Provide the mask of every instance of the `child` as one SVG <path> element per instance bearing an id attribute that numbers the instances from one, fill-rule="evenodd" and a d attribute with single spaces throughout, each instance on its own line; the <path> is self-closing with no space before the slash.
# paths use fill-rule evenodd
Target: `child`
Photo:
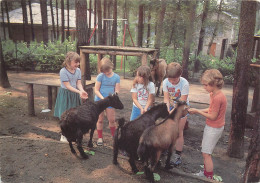
<path id="1" fill-rule="evenodd" d="M 150 72 L 150 67 L 142 65 L 144 66 L 140 66 L 137 70 L 137 73 L 135 78 L 133 82 L 133 86 L 131 90 L 132 94 L 133 104 L 132 111 L 131 115 L 130 120 L 131 121 L 135 119 L 139 116 L 145 112 L 150 108 L 154 101 L 155 88 L 154 83 L 149 80 L 151 71 Z"/>
<path id="2" fill-rule="evenodd" d="M 115 93 L 115 92 L 119 93 L 120 87 L 120 79 L 119 75 L 113 72 L 113 64 L 110 60 L 109 58 L 105 57 L 100 61 L 100 69 L 101 73 L 97 76 L 95 86 L 95 101 L 97 101 L 106 97 L 110 94 Z M 109 122 L 109 125 L 112 136 L 114 136 L 115 131 L 116 127 L 115 120 L 115 109 L 109 106 L 106 110 L 106 115 Z M 97 124 L 97 130 L 98 136 L 97 145 L 102 147 L 103 143 L 103 134 L 102 136 L 103 130 L 104 112 L 102 112 L 99 116 L 99 118 Z"/>
<path id="3" fill-rule="evenodd" d="M 187 80 L 185 78 L 181 77 L 182 72 L 182 68 L 180 64 L 175 62 L 171 62 L 173 63 L 168 64 L 166 71 L 167 77 L 163 82 L 164 101 L 167 105 L 169 113 L 174 107 L 175 99 L 186 101 L 188 105 L 189 103 L 188 99 L 189 89 L 189 84 Z M 187 120 L 187 116 L 182 118 L 181 119 L 179 123 L 179 135 L 176 141 L 176 143 L 175 147 L 176 151 L 174 157 L 174 161 L 171 161 L 171 165 L 177 166 L 182 163 L 181 159 L 181 155 L 183 148 L 184 142 L 183 131 L 185 124 Z"/>
<path id="4" fill-rule="evenodd" d="M 222 74 L 216 69 L 209 69 L 211 70 L 206 70 L 203 74 L 201 78 L 201 82 L 204 86 L 205 90 L 210 93 L 210 103 L 209 108 L 205 109 L 198 109 L 192 108 L 188 110 L 192 114 L 199 114 L 206 117 L 206 125 L 204 129 L 203 137 L 202 142 L 202 149 L 201 151 L 203 156 L 204 162 L 204 171 L 205 172 L 201 171 L 195 175 L 206 177 L 212 180 L 213 176 L 213 163 L 211 155 L 224 129 L 225 121 L 225 117 L 227 102 L 226 98 L 221 89 L 224 83 Z"/>
<path id="5" fill-rule="evenodd" d="M 55 106 L 54 112 L 54 116 L 60 118 L 62 114 L 64 111 L 77 106 L 81 105 L 81 99 L 86 99 L 88 98 L 88 94 L 84 90 L 81 81 L 81 72 L 79 68 L 80 58 L 80 57 L 77 53 L 73 52 L 68 52 L 64 61 L 62 65 L 63 67 L 60 71 L 60 78 L 61 86 L 58 93 Z M 62 134 L 61 137 L 60 141 L 66 142 L 68 140 Z"/>

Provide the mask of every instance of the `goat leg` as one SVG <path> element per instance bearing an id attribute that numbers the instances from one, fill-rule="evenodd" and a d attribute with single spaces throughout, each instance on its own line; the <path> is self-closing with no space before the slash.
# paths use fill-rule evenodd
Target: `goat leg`
<path id="1" fill-rule="evenodd" d="M 148 168 L 148 180 L 152 183 L 154 183 L 155 182 L 152 169 L 151 166 L 151 164 Z"/>
<path id="2" fill-rule="evenodd" d="M 117 159 L 118 155 L 118 134 L 116 133 L 114 138 L 113 149 L 113 164 L 117 165 L 118 163 Z"/>
<path id="3" fill-rule="evenodd" d="M 92 128 L 90 132 L 90 138 L 88 143 L 88 147 L 92 148 L 93 146 L 93 141 L 92 140 L 95 128 L 94 129 Z"/>
<path id="4" fill-rule="evenodd" d="M 166 158 L 165 169 L 169 170 L 167 169 L 172 169 L 173 167 L 174 166 L 170 165 L 170 161 L 172 154 L 172 146 L 170 146 L 169 150 L 168 148 L 167 160 Z"/>
<path id="5" fill-rule="evenodd" d="M 82 156 L 83 159 L 88 159 L 88 155 L 85 153 L 83 147 L 82 149 L 82 144 L 83 134 L 79 132 L 78 131 L 77 140 L 77 147 L 79 151 L 81 156 Z"/>
<path id="6" fill-rule="evenodd" d="M 75 154 L 76 154 L 75 148 L 74 150 L 71 140 L 70 142 L 69 140 L 69 145 L 72 153 Z"/>
<path id="7" fill-rule="evenodd" d="M 135 161 L 134 155 L 132 151 L 130 154 L 130 156 L 129 160 L 128 160 L 132 169 L 132 172 L 135 174 L 139 171 L 136 166 Z"/>

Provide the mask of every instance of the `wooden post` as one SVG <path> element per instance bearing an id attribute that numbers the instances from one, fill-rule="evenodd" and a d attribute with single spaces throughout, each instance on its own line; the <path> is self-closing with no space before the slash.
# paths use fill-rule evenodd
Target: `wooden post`
<path id="1" fill-rule="evenodd" d="M 144 53 L 142 56 L 141 60 L 142 64 L 143 65 L 147 65 L 147 54 Z"/>
<path id="2" fill-rule="evenodd" d="M 101 63 L 100 62 L 102 58 L 102 56 L 103 55 L 99 54 L 97 56 L 98 61 L 97 62 L 97 72 L 100 73 L 100 65 Z"/>
<path id="3" fill-rule="evenodd" d="M 85 84 L 86 76 L 85 78 L 86 74 L 86 68 L 85 70 L 86 58 L 85 53 L 82 52 L 82 49 L 80 49 L 80 64 L 81 76 L 81 80 L 83 88 L 85 89 Z"/>
<path id="4" fill-rule="evenodd" d="M 28 115 L 33 116 L 35 116 L 34 103 L 34 95 L 33 88 L 33 84 L 27 84 L 27 90 L 28 106 Z"/>
<path id="5" fill-rule="evenodd" d="M 52 107 L 52 87 L 51 86 L 47 86 L 48 102 L 48 109 L 50 109 L 51 111 Z"/>
<path id="6" fill-rule="evenodd" d="M 53 86 L 52 89 L 52 104 L 53 110 L 55 107 L 55 106 L 57 95 L 57 87 Z"/>

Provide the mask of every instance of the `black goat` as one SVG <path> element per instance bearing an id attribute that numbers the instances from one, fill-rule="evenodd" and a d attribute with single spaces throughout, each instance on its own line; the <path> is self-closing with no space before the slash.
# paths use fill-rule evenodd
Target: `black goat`
<path id="1" fill-rule="evenodd" d="M 61 115 L 60 126 L 62 133 L 67 139 L 72 153 L 75 154 L 76 152 L 72 146 L 72 142 L 76 142 L 77 143 L 77 147 L 80 153 L 83 158 L 88 158 L 88 157 L 84 152 L 83 148 L 82 147 L 82 143 L 83 135 L 87 133 L 90 129 L 90 139 L 88 143 L 88 147 L 93 147 L 93 145 L 92 140 L 97 121 L 100 113 L 110 106 L 115 108 L 118 109 L 123 109 L 124 107 L 122 103 L 119 98 L 117 93 L 114 94 L 109 96 L 99 101 L 93 102 L 87 100 L 84 104 L 74 108 L 67 110 Z"/>
<path id="2" fill-rule="evenodd" d="M 153 172 L 158 162 L 163 151 L 168 150 L 168 153 L 166 161 L 165 168 L 168 169 L 173 168 L 170 164 L 170 159 L 177 139 L 179 134 L 179 130 L 178 125 L 180 118 L 186 116 L 188 112 L 188 107 L 186 103 L 187 102 L 179 101 L 173 112 L 164 120 L 158 124 L 156 124 L 146 129 L 140 138 L 139 146 L 137 151 L 138 155 L 145 164 L 145 173 L 147 178 L 152 182 L 154 182 Z M 150 164 L 148 168 L 149 161 L 150 159 Z"/>
<path id="3" fill-rule="evenodd" d="M 157 119 L 161 117 L 164 118 L 168 116 L 169 115 L 166 104 L 165 103 L 161 103 L 152 107 L 152 108 L 136 119 L 132 121 L 130 121 L 125 124 L 123 123 L 125 122 L 124 118 L 119 119 L 119 126 L 116 131 L 114 139 L 113 152 L 113 162 L 114 164 L 118 164 L 117 159 L 118 153 L 118 149 L 122 150 L 128 153 L 129 157 L 130 155 L 129 162 L 133 172 L 137 174 L 138 170 L 135 164 L 135 160 L 139 159 L 138 158 L 137 154 L 137 150 L 139 143 L 139 139 L 141 136 L 144 130 L 155 123 Z"/>

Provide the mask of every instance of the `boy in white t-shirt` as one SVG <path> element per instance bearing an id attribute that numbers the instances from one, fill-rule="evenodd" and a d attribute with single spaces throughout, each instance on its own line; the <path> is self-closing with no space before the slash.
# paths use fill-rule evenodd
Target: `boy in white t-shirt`
<path id="1" fill-rule="evenodd" d="M 163 82 L 164 101 L 167 105 L 169 113 L 174 107 L 175 99 L 186 101 L 188 105 L 189 103 L 188 99 L 189 89 L 189 84 L 187 80 L 185 78 L 181 77 L 182 72 L 182 68 L 180 64 L 175 62 L 171 62 L 173 63 L 168 64 L 166 72 L 167 76 L 167 77 Z M 183 148 L 184 142 L 183 131 L 187 120 L 187 116 L 180 119 L 179 124 L 179 136 L 177 140 L 176 141 L 175 149 L 176 149 L 175 157 L 173 162 L 171 162 L 172 165 L 177 166 L 182 163 L 181 159 L 181 155 Z"/>

